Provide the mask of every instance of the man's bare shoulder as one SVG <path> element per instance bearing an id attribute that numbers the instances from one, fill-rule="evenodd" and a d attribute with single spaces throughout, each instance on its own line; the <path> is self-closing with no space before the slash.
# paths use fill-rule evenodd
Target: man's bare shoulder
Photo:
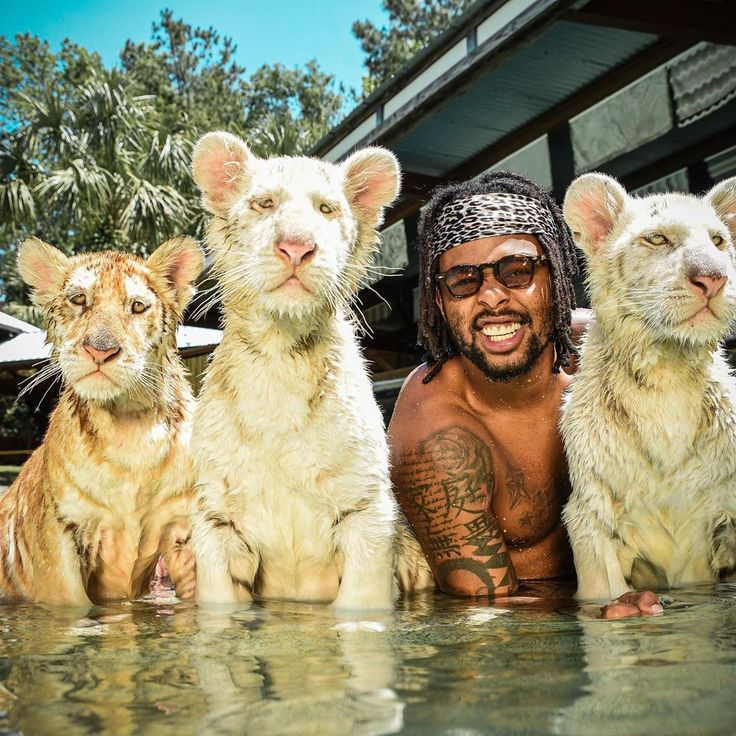
<path id="1" fill-rule="evenodd" d="M 426 364 L 420 365 L 406 379 L 399 395 L 389 427 L 389 441 L 394 459 L 406 452 L 414 450 L 418 444 L 439 432 L 454 428 L 460 428 L 480 437 L 485 442 L 488 438 L 488 431 L 479 419 L 470 411 L 464 396 L 461 380 L 457 375 L 457 366 L 448 363 L 430 381 L 424 382 L 432 369 Z"/>
<path id="2" fill-rule="evenodd" d="M 515 590 L 517 583 L 500 527 L 489 505 L 495 479 L 493 456 L 486 427 L 469 411 L 461 376 L 457 376 L 458 366 L 447 363 L 429 383 L 423 381 L 429 374 L 428 366 L 421 366 L 409 376 L 399 398 L 389 429 L 389 443 L 392 455 L 391 476 L 397 500 L 415 532 L 440 587 L 446 592 L 459 595 L 506 595 Z"/>

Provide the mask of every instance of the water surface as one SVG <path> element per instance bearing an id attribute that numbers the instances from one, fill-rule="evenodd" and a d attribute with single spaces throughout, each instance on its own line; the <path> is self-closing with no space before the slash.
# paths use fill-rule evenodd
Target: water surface
<path id="1" fill-rule="evenodd" d="M 71 611 L 31 605 L 0 605 L 0 734 L 260 734 L 512 734 L 730 734 L 736 732 L 736 583 L 672 593 L 674 600 L 662 616 L 613 622 L 594 619 L 595 608 L 583 609 L 542 589 L 547 600 L 502 607 L 432 595 L 404 600 L 396 612 L 338 620 L 326 607 L 281 603 L 255 604 L 239 611 L 205 610 L 174 600 L 144 600 L 85 611 Z"/>

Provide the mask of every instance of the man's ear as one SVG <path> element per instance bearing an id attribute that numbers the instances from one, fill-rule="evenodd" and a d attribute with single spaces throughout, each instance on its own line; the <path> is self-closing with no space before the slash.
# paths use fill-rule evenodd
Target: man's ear
<path id="1" fill-rule="evenodd" d="M 24 282 L 34 288 L 34 300 L 38 303 L 44 301 L 58 291 L 63 283 L 69 259 L 57 248 L 35 237 L 29 237 L 20 246 L 17 257 L 18 270 Z"/>
<path id="2" fill-rule="evenodd" d="M 598 173 L 589 173 L 576 178 L 569 187 L 565 196 L 563 211 L 564 217 L 572 232 L 576 243 L 588 256 L 596 253 L 607 241 L 629 197 L 624 188 L 612 177 Z"/>
<path id="3" fill-rule="evenodd" d="M 256 158 L 242 139 L 227 132 L 219 131 L 205 134 L 195 146 L 192 159 L 192 175 L 203 194 L 202 201 L 205 208 L 214 214 L 228 208 L 232 203 L 248 179 L 248 165 Z"/>
<path id="4" fill-rule="evenodd" d="M 736 177 L 731 177 L 714 186 L 705 196 L 705 200 L 714 208 L 717 214 L 729 230 L 734 243 L 736 243 Z"/>
<path id="5" fill-rule="evenodd" d="M 435 303 L 436 303 L 442 315 L 443 319 L 447 320 L 446 319 L 444 310 L 444 306 L 442 300 L 439 288 L 435 286 L 434 295 Z"/>
<path id="6" fill-rule="evenodd" d="M 163 279 L 174 293 L 178 309 L 182 313 L 194 291 L 194 282 L 203 269 L 204 265 L 204 255 L 202 250 L 194 239 L 187 237 L 179 237 L 168 240 L 158 247 L 146 262 L 147 267 Z"/>
<path id="7" fill-rule="evenodd" d="M 353 208 L 357 210 L 361 218 L 372 227 L 377 227 L 382 221 L 383 208 L 389 204 L 397 197 L 400 190 L 400 168 L 397 158 L 389 151 L 379 147 L 370 147 L 358 151 L 351 155 L 342 165 L 345 177 L 345 189 L 348 200 Z"/>

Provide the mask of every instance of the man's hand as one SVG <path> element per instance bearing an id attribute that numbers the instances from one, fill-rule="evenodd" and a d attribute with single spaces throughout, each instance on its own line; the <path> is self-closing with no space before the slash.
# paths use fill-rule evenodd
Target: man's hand
<path id="1" fill-rule="evenodd" d="M 650 591 L 640 592 L 631 591 L 622 595 L 617 599 L 608 604 L 601 609 L 603 619 L 616 619 L 646 615 L 658 615 L 663 612 L 663 608 L 657 595 Z"/>

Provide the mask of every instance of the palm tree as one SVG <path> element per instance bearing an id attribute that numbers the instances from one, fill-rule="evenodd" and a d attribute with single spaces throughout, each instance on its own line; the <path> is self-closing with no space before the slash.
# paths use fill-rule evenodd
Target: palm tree
<path id="1" fill-rule="evenodd" d="M 31 232 L 51 241 L 68 252 L 111 247 L 146 254 L 161 241 L 177 233 L 196 231 L 202 220 L 198 200 L 188 169 L 192 142 L 185 130 L 175 132 L 159 131 L 158 116 L 150 96 L 137 94 L 130 79 L 115 71 L 93 70 L 85 83 L 72 87 L 72 97 L 66 99 L 52 88 L 34 96 L 19 91 L 12 100 L 23 113 L 24 123 L 11 131 L 5 131 L 0 139 L 0 243 L 4 258 L 14 258 L 12 242 Z M 12 292 L 18 283 L 4 284 Z"/>

